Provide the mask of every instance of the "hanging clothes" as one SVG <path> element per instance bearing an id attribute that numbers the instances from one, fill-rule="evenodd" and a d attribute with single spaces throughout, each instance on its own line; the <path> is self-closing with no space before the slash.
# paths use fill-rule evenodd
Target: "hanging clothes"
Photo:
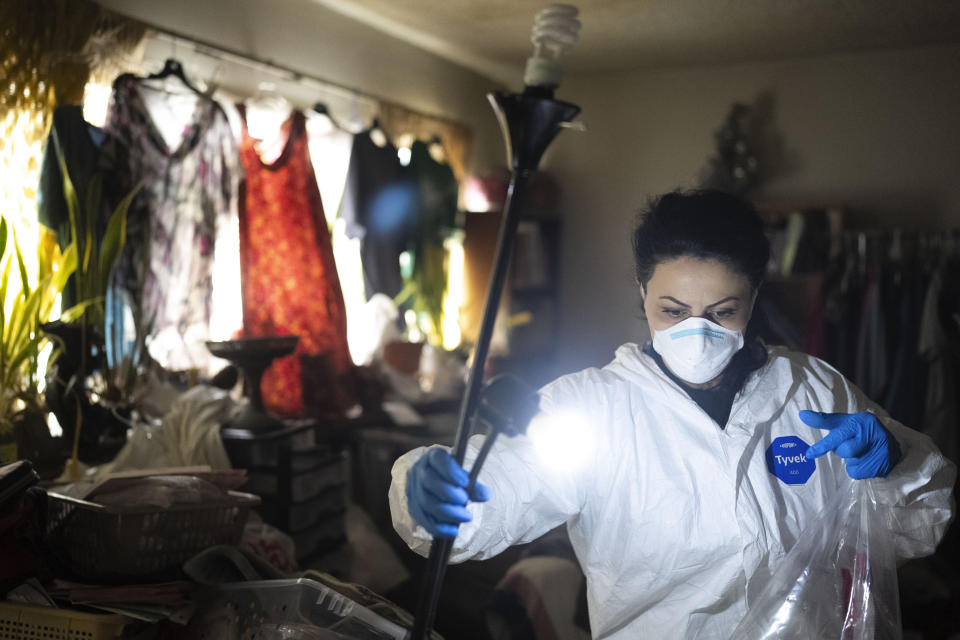
<path id="1" fill-rule="evenodd" d="M 442 334 L 442 301 L 447 282 L 445 263 L 446 251 L 442 241 L 454 227 L 457 210 L 458 185 L 451 167 L 447 164 L 439 162 L 430 155 L 430 144 L 417 140 L 411 147 L 409 171 L 417 190 L 415 223 L 412 235 L 413 267 L 409 280 L 418 299 L 414 306 L 428 315 L 435 337 L 439 339 Z"/>
<path id="2" fill-rule="evenodd" d="M 327 115 L 315 112 L 311 112 L 306 115 L 306 123 L 309 153 L 318 185 L 325 214 L 329 225 L 333 224 L 338 214 L 345 189 L 354 137 L 351 133 L 342 129 Z"/>
<path id="3" fill-rule="evenodd" d="M 819 358 L 825 358 L 827 354 L 826 311 L 826 302 L 822 284 L 807 314 L 805 321 L 805 328 L 806 340 L 804 352 Z"/>
<path id="4" fill-rule="evenodd" d="M 383 293 L 392 298 L 401 292 L 403 286 L 398 256 L 406 249 L 412 233 L 418 199 L 417 186 L 410 180 L 408 170 L 400 164 L 396 147 L 388 142 L 382 147 L 374 144 L 369 131 L 358 134 L 354 137 L 347 177 L 347 181 L 341 205 L 341 214 L 346 224 L 345 232 L 349 238 L 361 238 L 361 258 L 364 274 L 365 295 L 368 301 L 375 293 Z"/>
<path id="5" fill-rule="evenodd" d="M 126 244 L 113 275 L 118 286 L 129 298 L 128 303 L 139 309 L 151 357 L 167 369 L 178 370 L 193 368 L 209 369 L 214 363 L 204 344 L 211 336 L 211 302 L 214 285 L 213 270 L 218 228 L 230 228 L 236 216 L 236 186 L 239 175 L 237 148 L 228 123 L 217 102 L 197 96 L 192 114 L 183 122 L 171 113 L 164 123 L 154 119 L 145 96 L 150 91 L 152 105 L 162 104 L 165 94 L 142 85 L 138 77 L 126 73 L 116 79 L 104 131 L 103 160 L 109 172 L 114 203 L 139 184 L 140 188 L 128 211 Z M 177 130 L 183 131 L 179 142 L 171 145 L 162 133 Z"/>
<path id="6" fill-rule="evenodd" d="M 431 143 L 416 141 L 411 146 L 409 169 L 419 190 L 418 227 L 428 230 L 428 235 L 441 235 L 439 231 L 446 231 L 454 227 L 457 210 L 458 192 L 458 184 L 450 165 L 434 159 L 430 151 Z"/>
<path id="7" fill-rule="evenodd" d="M 45 145 L 37 194 L 38 221 L 56 234 L 62 247 L 69 242 L 69 212 L 63 189 L 63 178 L 57 154 L 58 143 L 81 207 L 86 207 L 88 190 L 100 165 L 101 145 L 103 138 L 102 130 L 84 120 L 82 107 L 75 105 L 62 105 L 54 111 L 51 130 Z"/>
<path id="8" fill-rule="evenodd" d="M 903 271 L 894 309 L 890 316 L 896 318 L 896 330 L 892 337 L 896 342 L 896 348 L 892 350 L 894 357 L 890 371 L 891 380 L 883 405 L 894 418 L 906 424 L 921 424 L 924 419 L 926 380 L 929 368 L 919 352 L 919 340 L 928 276 L 919 269 L 911 268 Z"/>
<path id="9" fill-rule="evenodd" d="M 957 460 L 960 453 L 959 413 L 957 403 L 954 361 L 939 314 L 940 296 L 943 286 L 944 272 L 938 268 L 933 275 L 925 294 L 918 345 L 919 355 L 927 363 L 928 371 L 925 399 L 923 430 L 941 449 L 944 455 L 952 460 Z"/>
<path id="10" fill-rule="evenodd" d="M 860 324 L 863 299 L 863 283 L 858 270 L 859 266 L 857 262 L 848 258 L 844 271 L 836 287 L 831 290 L 828 299 L 829 318 L 833 323 L 833 346 L 836 353 L 831 361 L 844 375 L 854 379 L 856 371 L 856 357 L 858 344 L 857 333 Z"/>
<path id="11" fill-rule="evenodd" d="M 843 251 L 810 252 L 809 270 L 824 273 L 820 296 L 810 303 L 805 332 L 807 350 L 838 368 L 870 398 L 881 403 L 893 418 L 905 424 L 922 424 L 924 430 L 950 459 L 960 458 L 960 316 L 952 316 L 960 298 L 960 263 L 957 258 L 957 234 L 914 232 L 894 230 L 850 230 L 819 247 L 842 241 Z M 767 323 L 775 325 L 761 295 L 751 325 L 767 316 Z M 817 268 L 817 259 L 834 255 Z"/>
<path id="12" fill-rule="evenodd" d="M 861 309 L 855 365 L 856 369 L 854 382 L 872 399 L 881 399 L 886 388 L 888 368 L 885 317 L 881 296 L 880 279 L 875 272 L 870 272 L 867 277 Z"/>
<path id="13" fill-rule="evenodd" d="M 347 346 L 345 309 L 327 225 L 308 150 L 304 114 L 294 111 L 280 132 L 287 137 L 277 158 L 266 162 L 261 156 L 262 143 L 251 137 L 245 127 L 241 147 L 241 157 L 246 173 L 244 204 L 240 214 L 240 248 L 242 276 L 244 331 L 245 336 L 298 335 L 300 340 L 295 354 L 276 360 L 263 377 L 262 390 L 264 402 L 269 410 L 285 415 L 300 415 L 304 410 L 302 377 L 317 378 L 310 372 L 300 370 L 302 362 L 329 369 L 338 379 L 326 381 L 332 385 L 342 385 L 352 366 Z M 344 386 L 332 401 L 340 410 L 350 403 Z"/>
<path id="14" fill-rule="evenodd" d="M 69 211 L 63 188 L 63 178 L 58 156 L 58 145 L 82 210 L 78 214 L 85 213 L 88 201 L 88 192 L 100 167 L 101 146 L 103 138 L 101 129 L 84 120 L 82 107 L 75 105 L 62 105 L 54 111 L 51 129 L 46 142 L 42 160 L 37 195 L 38 221 L 56 234 L 57 240 L 62 248 L 69 244 L 71 237 Z M 64 289 L 62 303 L 65 309 L 77 304 L 76 288 L 71 284 Z M 100 209 L 92 214 L 98 219 L 106 219 Z M 102 207 L 102 201 L 95 206 Z"/>
<path id="15" fill-rule="evenodd" d="M 354 134 L 343 128 L 327 113 L 314 110 L 306 114 L 306 124 L 309 152 L 320 193 L 326 219 L 331 230 L 331 237 L 336 267 L 340 278 L 346 311 L 348 344 L 354 364 L 366 363 L 369 345 L 371 311 L 368 307 L 364 289 L 360 239 L 348 237 L 345 232 L 347 222 L 340 216 L 341 204 L 346 186 L 354 138 Z"/>

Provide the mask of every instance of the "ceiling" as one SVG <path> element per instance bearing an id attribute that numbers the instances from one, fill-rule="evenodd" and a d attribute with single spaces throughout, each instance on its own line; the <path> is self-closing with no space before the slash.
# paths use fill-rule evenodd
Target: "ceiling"
<path id="1" fill-rule="evenodd" d="M 583 72 L 601 72 L 743 62 L 843 52 L 898 48 L 960 41 L 960 0 L 572 0 L 580 8 L 581 40 L 569 58 L 568 69 Z M 548 3 L 543 0 L 313 0 L 326 7 L 497 80 L 515 85 L 531 48 L 529 37 L 534 15 Z"/>

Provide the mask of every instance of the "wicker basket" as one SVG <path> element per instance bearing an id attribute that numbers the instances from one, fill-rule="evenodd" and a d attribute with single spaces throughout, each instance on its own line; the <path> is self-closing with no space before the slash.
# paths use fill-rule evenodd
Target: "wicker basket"
<path id="1" fill-rule="evenodd" d="M 33 606 L 10 602 L 0 602 L 0 640 L 34 640 L 38 639 L 53 640 L 114 640 L 121 636 L 127 619 L 119 615 L 87 613 L 66 609 Z"/>
<path id="2" fill-rule="evenodd" d="M 214 504 L 179 505 L 164 509 L 153 507 L 110 507 L 53 493 L 49 494 L 48 542 L 55 554 L 66 567 L 83 578 L 102 580 L 141 578 L 154 579 L 175 573 L 185 561 L 212 545 L 236 545 L 241 538 L 250 508 L 260 502 L 259 496 L 231 491 L 226 502 Z"/>

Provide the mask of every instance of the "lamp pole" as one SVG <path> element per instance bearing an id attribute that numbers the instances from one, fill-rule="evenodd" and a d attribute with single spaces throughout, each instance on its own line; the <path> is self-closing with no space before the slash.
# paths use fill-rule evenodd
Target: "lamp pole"
<path id="1" fill-rule="evenodd" d="M 538 13 L 532 32 L 535 53 L 527 61 L 524 77 L 525 90 L 521 93 L 495 92 L 487 96 L 500 124 L 512 173 L 500 227 L 492 273 L 477 341 L 462 403 L 452 455 L 458 464 L 463 465 L 469 437 L 481 403 L 484 369 L 501 297 L 509 266 L 520 213 L 523 209 L 530 180 L 537 170 L 544 152 L 566 124 L 570 123 L 581 110 L 577 105 L 553 99 L 553 94 L 562 76 L 561 57 L 577 42 L 580 25 L 575 6 L 553 3 Z M 426 640 L 433 626 L 439 594 L 453 545 L 454 538 L 435 538 L 432 542 L 417 605 L 411 640 Z M 486 453 L 499 431 L 494 423 L 494 430 L 470 473 L 472 481 L 476 479 Z"/>
<path id="2" fill-rule="evenodd" d="M 479 333 L 460 414 L 452 455 L 458 464 L 463 464 L 468 440 L 476 416 L 487 355 L 501 296 L 508 271 L 517 227 L 530 180 L 536 171 L 543 153 L 565 124 L 571 121 L 580 111 L 579 106 L 553 99 L 551 93 L 528 88 L 523 94 L 497 93 L 487 95 L 498 117 L 506 141 L 512 168 L 512 175 L 499 232 L 493 270 Z M 418 602 L 412 640 L 426 640 L 433 625 L 439 593 L 453 545 L 453 538 L 435 538 L 432 543 Z M 474 477 L 479 469 L 470 472 Z"/>

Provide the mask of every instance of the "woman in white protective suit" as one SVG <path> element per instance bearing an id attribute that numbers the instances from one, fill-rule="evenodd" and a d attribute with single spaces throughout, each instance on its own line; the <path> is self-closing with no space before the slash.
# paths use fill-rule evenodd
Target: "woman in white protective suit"
<path id="1" fill-rule="evenodd" d="M 451 562 L 491 557 L 513 544 L 529 542 L 564 522 L 587 581 L 590 622 L 594 638 L 728 638 L 773 570 L 828 499 L 851 479 L 872 481 L 880 503 L 894 510 L 899 529 L 891 532 L 900 559 L 932 554 L 952 516 L 955 469 L 926 436 L 893 420 L 831 366 L 813 357 L 744 337 L 770 253 L 759 217 L 748 203 L 716 191 L 666 194 L 653 202 L 640 219 L 633 238 L 636 273 L 653 342 L 620 346 L 612 363 L 561 377 L 541 390 L 540 411 L 526 436 L 498 439 L 480 474 L 481 481 L 468 497 L 467 474 L 441 446 L 410 451 L 395 462 L 389 497 L 395 529 L 414 550 L 426 555 L 432 536 L 456 536 Z M 572 436 L 577 454 L 573 459 L 540 455 L 536 441 L 556 444 Z M 472 437 L 464 467 L 469 468 L 483 436 Z"/>

